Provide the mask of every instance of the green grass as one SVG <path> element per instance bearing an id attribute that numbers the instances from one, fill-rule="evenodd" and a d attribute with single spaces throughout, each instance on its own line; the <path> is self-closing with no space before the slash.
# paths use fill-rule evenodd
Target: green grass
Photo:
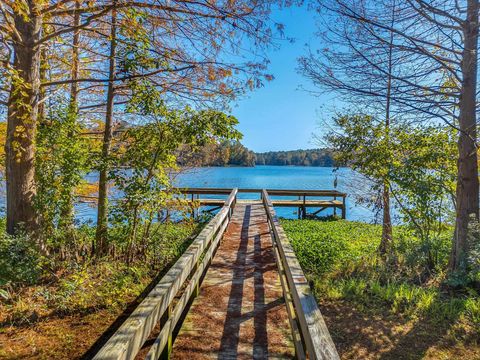
<path id="1" fill-rule="evenodd" d="M 379 227 L 370 224 L 342 221 L 291 220 L 282 220 L 282 224 L 292 244 L 304 270 L 309 273 L 320 275 L 348 268 L 357 264 L 370 263 L 373 259 L 378 244 L 381 231 Z"/>
<path id="2" fill-rule="evenodd" d="M 445 276 L 449 244 L 451 234 L 447 232 L 432 243 L 437 262 L 436 271 L 424 277 L 423 249 L 425 247 L 407 228 L 394 227 L 396 266 L 387 267 L 378 259 L 377 250 L 381 235 L 381 226 L 343 220 L 335 221 L 295 220 L 282 220 L 282 224 L 290 240 L 298 258 L 307 276 L 313 284 L 315 294 L 319 298 L 336 300 L 341 299 L 350 301 L 367 311 L 390 312 L 414 318 L 424 318 L 430 321 L 447 324 L 457 321 L 471 327 L 476 331 L 480 331 L 480 298 L 476 289 L 463 289 L 461 293 L 452 291 L 441 284 Z"/>

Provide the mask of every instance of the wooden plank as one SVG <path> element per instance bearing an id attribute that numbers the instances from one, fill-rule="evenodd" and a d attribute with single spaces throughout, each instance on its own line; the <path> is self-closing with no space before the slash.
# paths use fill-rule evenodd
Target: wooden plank
<path id="1" fill-rule="evenodd" d="M 193 204 L 197 204 L 201 206 L 223 206 L 225 202 L 225 200 L 223 199 L 197 199 L 195 200 L 194 200 Z M 193 202 L 189 201 L 187 202 L 191 203 Z"/>
<path id="2" fill-rule="evenodd" d="M 335 200 L 304 200 L 306 201 L 300 200 L 271 200 L 272 206 L 283 207 L 336 207 L 340 208 L 344 205 L 341 201 Z"/>
<path id="3" fill-rule="evenodd" d="M 325 196 L 334 196 L 343 197 L 347 194 L 334 190 L 311 190 L 289 189 L 267 189 L 268 194 L 271 196 L 316 196 L 320 197 Z M 226 195 L 230 194 L 233 189 L 229 188 L 176 188 L 172 190 L 184 194 L 208 194 L 212 195 L 216 194 L 221 195 Z M 239 188 L 238 191 L 240 193 L 257 193 L 261 194 L 264 189 L 248 188 Z"/>
<path id="4" fill-rule="evenodd" d="M 327 359 L 335 360 L 340 359 L 323 318 L 312 293 L 307 280 L 284 231 L 277 218 L 271 201 L 266 190 L 264 190 L 262 196 L 269 220 L 277 243 L 280 256 L 284 265 L 285 273 L 298 318 L 308 356 L 311 359 Z"/>
<path id="5" fill-rule="evenodd" d="M 320 197 L 327 196 L 329 197 L 334 196 L 343 197 L 347 194 L 339 192 L 335 190 L 293 190 L 273 189 L 267 189 L 268 196 L 315 196 Z"/>
<path id="6" fill-rule="evenodd" d="M 341 208 L 344 204 L 338 200 L 305 200 L 305 202 L 302 200 L 271 200 L 273 206 L 282 207 L 297 207 L 301 206 L 310 207 L 330 207 Z M 193 200 L 193 204 L 197 204 L 200 206 L 223 206 L 226 200 L 218 199 L 199 199 Z M 190 200 L 186 200 L 190 203 L 192 203 Z"/>
<path id="7" fill-rule="evenodd" d="M 175 188 L 171 191 L 186 194 L 207 194 L 212 195 L 216 194 L 221 195 L 228 195 L 232 192 L 233 188 Z"/>
<path id="8" fill-rule="evenodd" d="M 172 315 L 161 330 L 154 343 L 147 354 L 146 359 L 150 360 L 154 360 L 158 359 L 168 342 L 168 340 L 186 307 L 193 293 L 199 284 L 201 278 L 209 264 L 209 262 L 218 245 L 229 222 L 227 218 L 225 218 L 221 229 L 217 234 L 211 245 L 205 254 L 199 267 L 193 276 L 177 304 L 176 305 Z"/>
<path id="9" fill-rule="evenodd" d="M 238 188 L 236 188 L 232 190 L 229 196 L 225 202 L 225 206 L 229 208 L 232 210 L 234 205 L 235 205 L 237 193 L 238 193 Z"/>
<path id="10" fill-rule="evenodd" d="M 94 359 L 103 360 L 115 359 L 128 360 L 133 359 L 141 348 L 153 329 L 169 306 L 198 261 L 205 248 L 207 247 L 230 213 L 229 209 L 226 205 L 204 228 L 185 252 L 126 320 L 94 357 Z M 231 193 L 236 195 L 237 192 L 235 188 Z"/>
<path id="11" fill-rule="evenodd" d="M 209 269 L 206 274 L 200 296 L 193 302 L 174 346 L 173 359 L 238 359 L 242 358 L 273 359 L 292 359 L 295 354 L 290 332 L 288 312 L 283 302 L 283 294 L 276 265 L 272 238 L 265 209 L 261 201 L 249 202 L 238 202 L 235 212 Z"/>
<path id="12" fill-rule="evenodd" d="M 278 270 L 281 284 L 290 324 L 292 332 L 292 336 L 295 348 L 296 355 L 297 359 L 305 359 L 306 357 L 303 347 L 301 333 L 298 327 L 297 318 L 292 298 L 288 288 L 288 281 L 286 278 L 284 267 L 282 263 L 281 257 L 279 253 L 277 242 L 275 240 L 274 235 L 272 230 L 272 237 L 276 263 Z"/>

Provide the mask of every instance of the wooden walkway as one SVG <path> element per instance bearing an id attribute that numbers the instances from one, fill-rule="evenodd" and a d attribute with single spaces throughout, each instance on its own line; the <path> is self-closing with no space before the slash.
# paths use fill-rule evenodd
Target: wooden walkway
<path id="1" fill-rule="evenodd" d="M 279 276 L 276 266 L 275 257 L 267 216 L 263 204 L 258 202 L 237 203 L 232 218 L 201 287 L 200 296 L 196 298 L 178 335 L 174 345 L 172 354 L 174 359 L 244 359 L 293 358 L 295 353 L 288 317 Z"/>
<path id="2" fill-rule="evenodd" d="M 288 240 L 277 218 L 267 190 L 261 190 L 260 200 L 241 201 L 237 199 L 238 189 L 232 189 L 220 210 L 195 238 L 190 246 L 96 354 L 94 360 L 175 359 L 284 359 L 289 358 L 339 360 L 338 354 L 302 269 Z"/>

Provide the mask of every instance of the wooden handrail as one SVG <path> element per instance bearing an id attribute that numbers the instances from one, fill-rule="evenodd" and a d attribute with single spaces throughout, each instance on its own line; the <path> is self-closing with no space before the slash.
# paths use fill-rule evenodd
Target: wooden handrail
<path id="1" fill-rule="evenodd" d="M 347 193 L 343 193 L 336 190 L 309 190 L 287 189 L 266 189 L 266 190 L 270 196 L 316 196 L 321 197 L 325 196 L 332 197 L 346 197 Z M 233 189 L 229 188 L 174 188 L 172 191 L 184 194 L 196 194 L 219 195 L 226 195 L 230 194 Z M 261 194 L 264 189 L 250 188 L 239 188 L 238 191 L 240 193 L 257 193 Z"/>
<path id="2" fill-rule="evenodd" d="M 284 231 L 277 218 L 267 190 L 262 190 L 262 199 L 273 235 L 277 259 L 280 275 L 293 335 L 297 358 L 302 359 L 316 359 L 335 360 L 340 359 L 327 327 L 312 293 L 307 280 Z"/>
<path id="3" fill-rule="evenodd" d="M 154 288 L 110 338 L 93 358 L 99 360 L 127 360 L 134 359 L 160 320 L 167 318 L 159 335 L 147 355 L 148 359 L 156 358 L 164 351 L 170 352 L 172 345 L 172 332 L 181 317 L 191 297 L 197 293 L 201 278 L 208 267 L 212 256 L 229 222 L 236 199 L 238 189 L 233 189 L 223 207 L 199 234 L 184 253 Z M 186 283 L 188 283 L 185 288 L 179 301 L 173 306 L 172 302 Z"/>

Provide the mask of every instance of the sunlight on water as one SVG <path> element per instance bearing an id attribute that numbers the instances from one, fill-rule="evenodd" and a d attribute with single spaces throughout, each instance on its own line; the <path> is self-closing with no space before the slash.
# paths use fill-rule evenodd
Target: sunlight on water
<path id="1" fill-rule="evenodd" d="M 336 190 L 350 194 L 347 198 L 347 219 L 369 222 L 373 221 L 374 217 L 372 211 L 355 203 L 354 195 L 364 195 L 365 185 L 365 179 L 350 169 L 342 168 L 334 173 L 334 168 L 316 167 L 270 166 L 257 166 L 255 167 L 220 167 L 198 168 L 192 169 L 178 175 L 176 179 L 177 186 L 184 187 L 241 188 L 321 190 Z M 291 218 L 296 218 L 296 209 L 290 208 L 280 208 L 276 210 L 279 216 Z M 241 199 L 255 198 L 255 194 L 240 194 Z M 329 209 L 322 213 L 328 215 L 333 213 L 333 209 Z M 337 187 L 334 186 L 334 180 L 337 175 Z"/>
<path id="2" fill-rule="evenodd" d="M 270 189 L 337 190 L 349 194 L 346 200 L 347 208 L 347 219 L 368 222 L 372 222 L 374 218 L 373 211 L 355 203 L 355 199 L 359 196 L 366 197 L 367 181 L 349 168 L 342 168 L 334 172 L 334 168 L 316 167 L 270 166 L 257 166 L 255 167 L 214 167 L 189 169 L 176 175 L 174 181 L 175 185 L 179 187 L 242 188 Z M 96 206 L 91 204 L 81 203 L 76 205 L 77 219 L 82 222 L 87 221 L 96 221 Z M 277 208 L 277 214 L 282 217 L 291 218 L 297 218 L 297 210 L 293 208 Z M 257 194 L 239 194 L 240 199 L 258 198 Z M 86 178 L 91 182 L 96 182 L 97 174 L 91 174 Z M 321 215 L 333 215 L 333 209 L 326 209 Z M 221 196 L 209 196 L 203 195 L 204 197 L 221 198 Z M 337 177 L 337 187 L 334 186 L 335 177 Z"/>

